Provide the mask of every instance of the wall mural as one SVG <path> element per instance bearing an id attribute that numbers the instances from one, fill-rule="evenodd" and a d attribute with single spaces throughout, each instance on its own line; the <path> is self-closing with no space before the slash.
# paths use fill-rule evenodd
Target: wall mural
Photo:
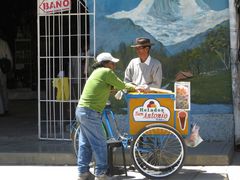
<path id="1" fill-rule="evenodd" d="M 117 57 L 121 59 L 117 67 L 119 76 L 123 77 L 125 69 L 131 59 L 136 56 L 134 49 L 129 46 L 134 43 L 136 37 L 149 37 L 155 44 L 151 50 L 151 56 L 155 57 L 161 61 L 163 68 L 163 72 L 164 78 L 162 86 L 167 89 L 173 89 L 173 83 L 177 80 L 191 81 L 191 89 L 192 111 L 210 113 L 212 110 L 220 112 L 232 112 L 231 78 L 229 52 L 230 45 L 229 30 L 229 17 L 228 0 L 130 0 L 96 0 L 96 50 L 97 54 L 102 51 L 108 51 Z"/>

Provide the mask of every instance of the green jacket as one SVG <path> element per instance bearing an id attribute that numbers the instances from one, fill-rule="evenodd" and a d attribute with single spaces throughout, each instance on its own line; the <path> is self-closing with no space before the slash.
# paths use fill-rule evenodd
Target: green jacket
<path id="1" fill-rule="evenodd" d="M 102 112 L 110 95 L 111 87 L 114 87 L 114 89 L 121 90 L 123 89 L 134 90 L 134 89 L 133 85 L 124 83 L 123 81 L 119 79 L 116 75 L 111 69 L 102 67 L 103 68 L 98 68 L 92 72 L 85 85 L 80 99 L 78 105 L 78 107 L 85 107 L 89 108 L 98 112 Z"/>

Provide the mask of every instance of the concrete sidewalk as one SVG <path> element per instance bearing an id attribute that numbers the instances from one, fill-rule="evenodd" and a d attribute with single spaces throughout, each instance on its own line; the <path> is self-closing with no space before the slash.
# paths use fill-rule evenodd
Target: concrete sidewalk
<path id="1" fill-rule="evenodd" d="M 77 166 L 0 166 L 0 179 L 5 180 L 37 180 L 77 180 Z M 166 178 L 162 178 L 165 180 L 239 180 L 240 162 L 240 153 L 235 153 L 234 158 L 234 163 L 228 166 L 184 166 L 178 173 Z M 133 170 L 128 170 L 128 176 L 122 175 L 116 175 L 109 178 L 112 180 L 147 180 L 144 176 L 138 172 Z M 93 169 L 90 170 L 93 171 Z"/>

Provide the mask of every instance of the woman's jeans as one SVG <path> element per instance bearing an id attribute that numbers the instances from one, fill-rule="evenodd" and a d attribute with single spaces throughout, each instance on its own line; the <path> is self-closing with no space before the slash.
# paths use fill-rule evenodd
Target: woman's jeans
<path id="1" fill-rule="evenodd" d="M 78 168 L 79 174 L 90 171 L 89 170 L 89 165 L 92 159 L 92 155 L 94 155 L 96 163 L 95 170 L 95 174 L 98 175 L 105 174 L 107 171 L 108 166 L 107 163 L 107 148 L 106 139 L 102 126 L 101 114 L 95 111 L 88 108 L 82 107 L 77 107 L 76 112 L 76 118 L 80 123 L 79 145 L 78 158 L 77 162 L 78 164 Z"/>

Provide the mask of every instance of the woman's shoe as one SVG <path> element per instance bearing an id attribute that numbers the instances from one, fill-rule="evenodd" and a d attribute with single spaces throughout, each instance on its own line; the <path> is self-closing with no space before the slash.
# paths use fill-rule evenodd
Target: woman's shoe
<path id="1" fill-rule="evenodd" d="M 87 172 L 80 174 L 78 178 L 78 180 L 94 180 L 94 176 L 95 177 L 91 172 Z"/>
<path id="2" fill-rule="evenodd" d="M 110 177 L 105 174 L 101 175 L 96 176 L 94 180 L 110 180 Z"/>

